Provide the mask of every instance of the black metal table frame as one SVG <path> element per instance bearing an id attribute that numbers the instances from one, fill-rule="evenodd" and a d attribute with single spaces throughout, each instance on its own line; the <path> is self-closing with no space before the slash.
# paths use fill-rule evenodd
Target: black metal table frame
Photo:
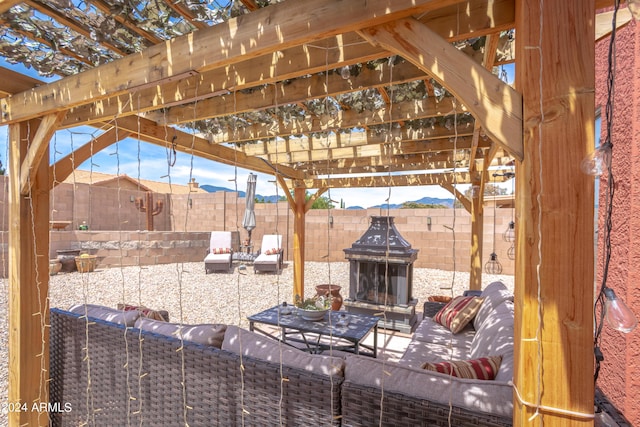
<path id="1" fill-rule="evenodd" d="M 353 319 L 360 319 L 371 318 L 373 324 L 357 337 L 350 337 L 340 333 L 337 320 L 326 327 L 327 331 L 318 331 L 318 322 L 301 319 L 296 313 L 281 316 L 295 316 L 297 322 L 291 325 L 283 325 L 271 319 L 256 319 L 256 316 L 277 310 L 278 306 L 249 317 L 249 330 L 257 332 L 291 346 L 313 354 L 318 354 L 330 349 L 349 352 L 377 358 L 378 323 L 379 319 L 372 316 L 342 312 L 333 312 L 334 317 L 343 316 L 349 319 L 349 325 Z M 280 337 L 254 324 L 261 323 L 280 328 Z M 366 345 L 361 342 L 373 331 L 373 346 Z M 350 344 L 331 344 L 332 339 L 347 341 Z M 329 344 L 320 342 L 323 336 L 330 339 Z M 303 343 L 307 348 L 296 347 L 292 343 Z M 367 352 L 361 352 L 361 348 L 368 350 Z M 333 327 L 333 331 L 328 329 Z M 298 334 L 301 338 L 296 337 Z"/>

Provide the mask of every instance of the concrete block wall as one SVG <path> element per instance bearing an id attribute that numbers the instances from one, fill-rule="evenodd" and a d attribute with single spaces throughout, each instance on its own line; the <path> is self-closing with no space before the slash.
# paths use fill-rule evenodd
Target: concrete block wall
<path id="1" fill-rule="evenodd" d="M 202 261 L 208 245 L 210 231 L 225 230 L 237 233 L 240 241 L 247 239 L 248 233 L 242 226 L 246 203 L 244 198 L 230 192 L 175 194 L 154 194 L 154 200 L 165 200 L 163 212 L 154 218 L 155 232 L 142 231 L 146 226 L 145 214 L 138 211 L 132 201 L 137 197 L 144 197 L 144 192 L 76 184 L 60 184 L 51 194 L 52 219 L 73 222 L 65 231 L 51 231 L 50 255 L 54 259 L 58 249 L 82 249 L 100 256 L 103 266 L 149 264 L 182 261 Z M 388 214 L 394 217 L 397 229 L 419 254 L 415 266 L 447 270 L 468 271 L 470 262 L 470 242 L 471 216 L 462 209 L 392 209 Z M 305 256 L 306 261 L 345 261 L 343 249 L 347 248 L 367 230 L 371 216 L 386 215 L 387 211 L 379 209 L 357 210 L 334 209 L 330 210 L 309 210 L 306 215 Z M 255 204 L 256 225 L 252 233 L 253 252 L 258 252 L 264 234 L 282 234 L 286 260 L 291 261 L 293 257 L 293 217 L 287 202 Z M 514 274 L 514 261 L 508 259 L 507 252 L 512 244 L 503 241 L 502 236 L 513 216 L 513 209 L 495 208 L 495 236 L 494 231 L 494 208 L 484 207 L 483 266 L 487 261 L 494 247 L 504 274 Z M 5 185 L 0 187 L 0 220 L 7 216 Z M 82 221 L 87 221 L 90 231 L 77 231 Z M 8 230 L 8 221 L 4 220 L 0 226 Z"/>

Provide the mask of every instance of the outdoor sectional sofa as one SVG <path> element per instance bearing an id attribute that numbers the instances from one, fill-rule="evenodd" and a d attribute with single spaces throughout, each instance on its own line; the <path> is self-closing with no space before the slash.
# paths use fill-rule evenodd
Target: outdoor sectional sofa
<path id="1" fill-rule="evenodd" d="M 99 306 L 77 306 L 71 311 L 51 309 L 50 401 L 71 405 L 71 411 L 52 414 L 52 425 L 130 425 L 188 425 L 192 426 L 275 425 L 299 426 L 322 425 L 364 426 L 381 425 L 405 426 L 430 425 L 470 425 L 497 426 L 512 425 L 513 299 L 500 282 L 488 286 L 483 293 L 484 299 L 475 319 L 459 333 L 453 334 L 427 316 L 419 325 L 407 350 L 399 362 L 394 362 L 335 351 L 332 355 L 312 355 L 259 334 L 230 325 L 190 325 L 180 329 L 179 325 L 149 320 L 134 312 L 123 312 Z M 503 356 L 496 380 L 463 379 L 421 368 L 425 362 L 493 355 Z"/>

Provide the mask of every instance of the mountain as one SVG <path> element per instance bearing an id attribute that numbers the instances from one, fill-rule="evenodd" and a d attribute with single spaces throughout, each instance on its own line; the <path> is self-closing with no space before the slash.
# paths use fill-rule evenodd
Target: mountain
<path id="1" fill-rule="evenodd" d="M 454 204 L 454 199 L 448 199 L 428 197 L 423 197 L 423 198 L 410 202 L 422 204 L 442 205 L 448 208 L 452 208 Z M 200 185 L 200 188 L 208 192 L 215 192 L 219 191 L 234 192 L 232 189 L 205 184 L 206 185 Z M 264 196 L 257 194 L 256 199 L 263 203 L 273 203 L 277 202 L 278 198 L 276 195 Z M 389 204 L 388 209 L 398 209 L 402 207 L 402 204 Z M 380 208 L 387 209 L 387 203 L 382 205 L 371 206 L 368 208 Z M 362 206 L 353 206 L 346 209 L 364 209 Z M 239 197 L 245 197 L 245 191 L 238 191 Z"/>
<path id="2" fill-rule="evenodd" d="M 424 197 L 420 199 L 413 201 L 408 201 L 406 202 L 415 203 L 429 205 L 442 205 L 448 208 L 452 208 L 454 204 L 454 199 L 447 199 L 428 197 Z M 394 209 L 398 209 L 402 208 L 402 203 L 400 204 L 385 204 L 373 206 L 369 207 L 371 208 Z"/>

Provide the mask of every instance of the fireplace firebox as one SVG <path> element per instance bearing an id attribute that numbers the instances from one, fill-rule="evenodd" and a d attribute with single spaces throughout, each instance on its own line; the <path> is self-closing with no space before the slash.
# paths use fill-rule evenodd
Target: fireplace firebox
<path id="1" fill-rule="evenodd" d="M 345 257 L 350 261 L 350 273 L 349 296 L 344 302 L 346 309 L 351 312 L 373 314 L 386 313 L 378 326 L 405 332 L 412 332 L 417 320 L 415 309 L 417 302 L 412 296 L 413 263 L 417 258 L 418 251 L 400 235 L 394 224 L 394 217 L 380 216 L 372 216 L 370 226 L 362 236 L 352 244 L 351 248 L 344 249 Z"/>

